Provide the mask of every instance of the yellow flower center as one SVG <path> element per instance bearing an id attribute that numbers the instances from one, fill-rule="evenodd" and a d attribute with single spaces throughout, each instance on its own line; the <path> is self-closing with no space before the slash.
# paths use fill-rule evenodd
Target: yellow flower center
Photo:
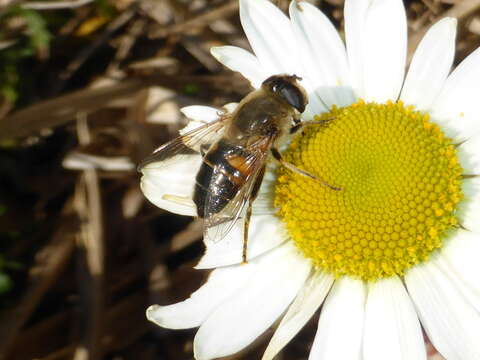
<path id="1" fill-rule="evenodd" d="M 296 137 L 283 155 L 287 161 L 336 187 L 340 187 L 341 191 L 335 191 L 317 181 L 280 166 L 275 191 L 275 205 L 297 247 L 318 267 L 339 276 L 346 275 L 365 280 L 373 280 L 394 275 L 403 275 L 406 270 L 414 265 L 427 260 L 433 250 L 441 248 L 448 231 L 457 227 L 456 208 L 463 195 L 461 191 L 462 170 L 457 157 L 455 145 L 442 132 L 439 127 L 429 121 L 429 116 L 398 103 L 377 104 L 360 102 L 347 107 L 333 110 L 315 120 L 335 118 L 324 125 L 313 124 L 306 127 L 302 133 Z"/>

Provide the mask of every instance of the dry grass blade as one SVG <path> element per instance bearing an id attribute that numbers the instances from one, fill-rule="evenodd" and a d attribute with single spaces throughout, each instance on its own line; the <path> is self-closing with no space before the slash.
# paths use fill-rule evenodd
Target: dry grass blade
<path id="1" fill-rule="evenodd" d="M 104 258 L 102 218 L 99 187 L 96 169 L 85 170 L 78 185 L 75 200 L 75 207 L 82 221 L 81 230 L 77 236 L 78 256 L 78 274 L 80 287 L 81 305 L 83 309 L 80 321 L 84 330 L 82 342 L 76 349 L 73 360 L 94 360 L 102 358 L 102 349 L 99 343 L 103 330 L 103 314 L 104 298 L 103 293 L 104 269 L 103 256 Z"/>
<path id="2" fill-rule="evenodd" d="M 174 252 L 179 251 L 186 247 L 190 245 L 201 238 L 203 233 L 203 220 L 197 219 L 190 224 L 182 231 L 178 233 L 172 238 L 171 243 L 171 251 Z"/>
<path id="3" fill-rule="evenodd" d="M 67 67 L 64 71 L 59 74 L 59 80 L 53 87 L 52 93 L 56 94 L 63 89 L 66 83 L 72 76 L 95 52 L 100 46 L 110 39 L 114 32 L 131 20 L 136 13 L 136 9 L 132 7 L 131 9 L 123 12 L 111 22 L 108 25 L 101 35 L 95 38 L 96 39 L 86 47 L 80 51 L 74 59 Z"/>
<path id="4" fill-rule="evenodd" d="M 102 349 L 100 342 L 103 333 L 104 295 L 104 245 L 102 204 L 97 171 L 93 169 L 86 169 L 82 174 L 77 184 L 74 200 L 74 207 L 81 221 L 80 231 L 77 235 L 78 257 L 77 267 L 80 287 L 81 303 L 83 309 L 80 321 L 84 330 L 82 342 L 76 349 L 73 360 L 96 360 L 102 358 Z M 86 117 L 80 117 L 77 122 L 77 131 L 80 145 L 87 145 L 91 140 Z"/>
<path id="5" fill-rule="evenodd" d="M 0 140 L 34 135 L 42 129 L 55 127 L 63 125 L 74 120 L 78 112 L 84 112 L 89 113 L 106 106 L 114 100 L 131 96 L 140 90 L 152 85 L 158 84 L 175 89 L 179 89 L 186 84 L 197 83 L 227 92 L 237 91 L 245 93 L 250 86 L 246 80 L 239 79 L 235 88 L 231 76 L 173 76 L 158 75 L 154 76 L 132 78 L 110 86 L 82 90 L 33 105 L 23 110 L 18 111 L 0 121 Z"/>
<path id="6" fill-rule="evenodd" d="M 49 2 L 45 1 L 41 2 L 26 2 L 22 4 L 23 9 L 24 8 L 38 10 L 51 10 L 58 9 L 75 8 L 83 6 L 90 3 L 95 0 L 72 0 L 70 1 L 61 1 Z"/>
<path id="7" fill-rule="evenodd" d="M 153 33 L 152 32 L 152 37 L 165 37 L 171 35 L 180 34 L 192 31 L 192 29 L 198 29 L 204 26 L 208 26 L 211 22 L 218 19 L 227 17 L 232 14 L 238 12 L 239 5 L 237 0 L 233 0 L 228 3 L 217 8 L 209 11 L 203 14 L 181 23 L 165 28 L 160 29 Z"/>
<path id="8" fill-rule="evenodd" d="M 428 30 L 431 26 L 431 24 L 436 22 L 440 20 L 445 17 L 452 17 L 456 18 L 460 21 L 479 10 L 480 8 L 480 1 L 476 0 L 463 0 L 456 3 L 452 8 L 447 11 L 440 14 L 433 20 L 426 25 L 422 27 L 409 37 L 408 50 L 408 59 L 411 60 L 415 50 L 423 37 Z"/>
<path id="9" fill-rule="evenodd" d="M 124 81 L 111 86 L 91 89 L 85 89 L 36 104 L 0 120 L 0 139 L 4 139 L 29 136 L 35 134 L 42 129 L 54 127 L 62 125 L 75 119 L 76 114 L 80 111 L 88 113 L 103 107 L 111 101 L 121 97 L 126 97 L 149 85 L 149 82 L 138 78 Z"/>

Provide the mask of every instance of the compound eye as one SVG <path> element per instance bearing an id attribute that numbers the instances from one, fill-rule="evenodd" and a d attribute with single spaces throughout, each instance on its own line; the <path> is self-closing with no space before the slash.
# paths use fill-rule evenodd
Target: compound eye
<path id="1" fill-rule="evenodd" d="M 264 81 L 262 85 L 263 88 L 272 93 L 273 93 L 291 106 L 298 110 L 301 113 L 303 113 L 308 102 L 308 100 L 305 91 L 301 85 L 296 81 L 301 80 L 300 76 L 283 74 L 281 75 L 275 75 L 271 76 Z"/>
<path id="2" fill-rule="evenodd" d="M 305 95 L 298 87 L 289 84 L 286 86 L 281 87 L 276 91 L 286 102 L 296 109 L 302 114 L 305 110 L 307 102 Z"/>

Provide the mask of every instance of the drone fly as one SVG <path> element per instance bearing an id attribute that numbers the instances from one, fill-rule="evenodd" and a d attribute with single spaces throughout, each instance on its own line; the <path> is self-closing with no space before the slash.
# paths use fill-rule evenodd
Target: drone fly
<path id="1" fill-rule="evenodd" d="M 272 75 L 265 80 L 260 88 L 247 95 L 231 114 L 223 114 L 217 120 L 210 122 L 180 136 L 161 146 L 140 165 L 140 169 L 152 163 L 159 166 L 176 155 L 200 153 L 203 160 L 196 177 L 193 199 L 199 217 L 204 219 L 204 236 L 214 241 L 222 239 L 230 231 L 237 220 L 243 219 L 243 246 L 242 261 L 247 262 L 248 231 L 253 202 L 257 195 L 264 176 L 267 160 L 270 155 L 288 169 L 318 181 L 334 190 L 339 190 L 305 171 L 283 160 L 277 146 L 285 136 L 295 132 L 305 124 L 300 121 L 300 114 L 305 110 L 308 100 L 305 90 L 297 81 L 301 79 L 295 75 Z"/>

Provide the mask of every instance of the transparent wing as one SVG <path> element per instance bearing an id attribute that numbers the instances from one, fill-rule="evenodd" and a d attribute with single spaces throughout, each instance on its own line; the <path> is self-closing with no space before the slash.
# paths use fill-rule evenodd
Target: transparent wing
<path id="1" fill-rule="evenodd" d="M 251 198 L 253 192 L 257 190 L 255 187 L 259 181 L 261 182 L 264 172 L 264 168 L 268 154 L 267 151 L 256 150 L 245 158 L 245 168 L 248 170 L 243 172 L 249 174 L 244 183 L 238 190 L 233 199 L 229 201 L 225 207 L 220 212 L 214 213 L 212 204 L 214 203 L 214 192 L 209 189 L 205 205 L 205 213 L 204 240 L 208 242 L 217 242 L 223 239 L 230 231 L 240 219 L 244 219 L 247 208 L 247 205 Z M 213 172 L 220 171 L 219 167 L 215 167 Z M 212 183 L 210 187 L 215 186 Z"/>
<path id="2" fill-rule="evenodd" d="M 171 160 L 179 161 L 184 156 L 188 156 L 200 153 L 204 148 L 205 152 L 209 147 L 212 144 L 223 135 L 225 125 L 229 119 L 229 115 L 224 115 L 218 119 L 196 128 L 164 144 L 158 148 L 149 156 L 140 163 L 138 167 L 139 171 L 148 166 L 150 168 L 160 168 L 166 165 Z"/>

